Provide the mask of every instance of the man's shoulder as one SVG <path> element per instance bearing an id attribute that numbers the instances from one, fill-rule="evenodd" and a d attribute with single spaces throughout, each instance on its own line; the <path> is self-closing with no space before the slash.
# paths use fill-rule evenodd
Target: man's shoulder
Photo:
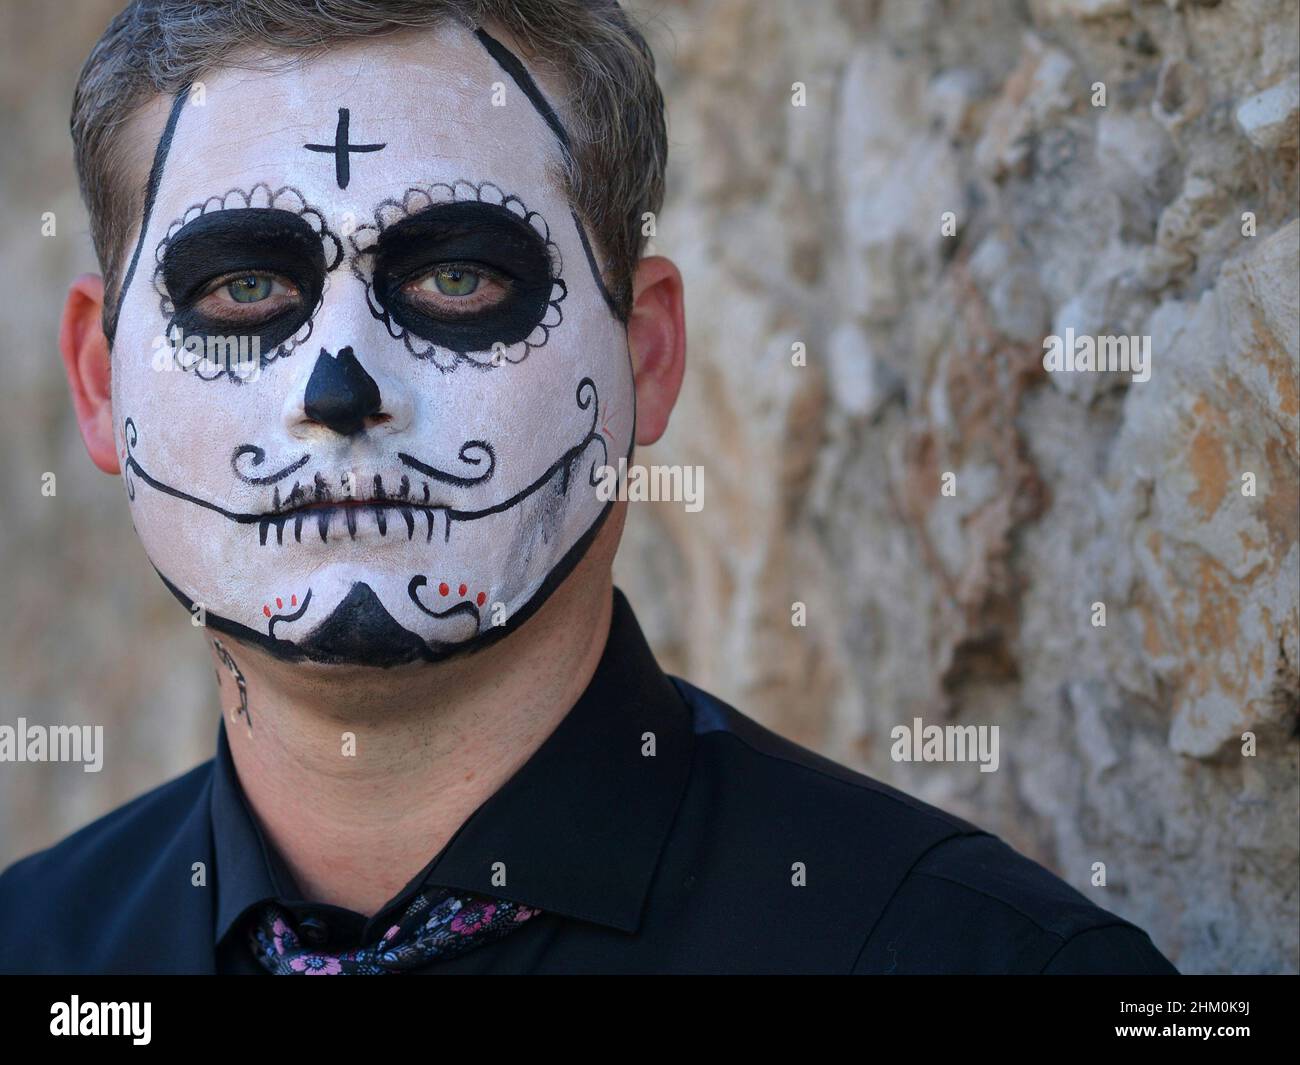
<path id="1" fill-rule="evenodd" d="M 148 862 L 151 855 L 156 856 L 164 840 L 178 830 L 184 819 L 190 815 L 211 777 L 212 761 L 208 761 L 117 807 L 47 848 L 14 862 L 0 874 L 0 903 L 10 903 L 7 893 L 15 888 L 22 890 L 94 874 L 107 868 Z"/>
<path id="2" fill-rule="evenodd" d="M 1176 972 L 1140 929 L 1091 901 L 1064 880 L 976 825 L 781 737 L 714 696 L 675 677 L 673 681 L 690 710 L 706 771 L 724 776 L 731 795 L 724 808 L 758 810 L 775 838 L 789 838 L 822 867 L 806 869 L 809 884 L 817 874 L 850 880 L 862 897 L 863 930 L 854 972 Z"/>
<path id="3" fill-rule="evenodd" d="M 1177 970 L 1161 955 L 1144 931 L 1094 902 L 1043 866 L 1021 854 L 991 833 L 956 836 L 931 849 L 910 869 L 862 949 L 856 972 L 979 972 L 1072 974 L 1174 974 Z"/>
<path id="4" fill-rule="evenodd" d="M 866 843 L 877 848 L 895 841 L 900 846 L 885 848 L 896 862 L 911 854 L 909 866 L 930 848 L 952 838 L 983 832 L 975 825 L 882 782 L 817 753 L 770 730 L 717 697 L 675 676 L 670 678 L 690 710 L 696 741 L 697 771 L 727 775 L 728 792 L 736 797 L 739 810 L 751 810 L 779 804 L 801 821 L 805 815 L 816 819 L 823 833 L 838 850 Z"/>
<path id="5" fill-rule="evenodd" d="M 47 848 L 16 861 L 0 873 L 0 971 L 29 967 L 34 954 L 47 950 L 60 929 L 67 931 L 69 941 L 99 921 L 112 921 L 113 911 L 123 909 L 123 900 L 137 892 L 144 899 L 154 871 L 178 848 L 200 860 L 206 852 L 200 839 L 192 838 L 207 825 L 206 803 L 201 803 L 211 779 L 212 759 L 114 809 Z"/>

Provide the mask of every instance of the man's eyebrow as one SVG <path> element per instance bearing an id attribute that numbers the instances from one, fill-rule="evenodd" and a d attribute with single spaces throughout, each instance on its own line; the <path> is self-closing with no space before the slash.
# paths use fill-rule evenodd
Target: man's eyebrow
<path id="1" fill-rule="evenodd" d="M 558 115 L 527 70 L 522 61 L 503 44 L 480 27 L 473 31 L 481 44 L 501 69 L 511 77 L 555 135 L 561 146 L 566 166 L 573 166 L 571 140 Z M 583 225 L 570 201 L 570 212 L 594 280 L 605 302 L 616 319 L 620 318 L 618 307 L 606 286 Z M 560 187 L 567 194 L 567 180 L 560 182 Z"/>

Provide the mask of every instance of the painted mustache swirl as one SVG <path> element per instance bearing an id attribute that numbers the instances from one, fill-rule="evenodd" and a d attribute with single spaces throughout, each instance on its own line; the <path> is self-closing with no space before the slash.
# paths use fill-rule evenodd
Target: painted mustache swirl
<path id="1" fill-rule="evenodd" d="M 464 464 L 476 466 L 483 462 L 482 456 L 486 455 L 488 462 L 487 468 L 481 473 L 472 477 L 461 477 L 441 471 L 406 454 L 399 452 L 397 457 L 405 465 L 419 472 L 430 479 L 442 483 L 465 487 L 481 484 L 490 480 L 495 472 L 496 464 L 495 450 L 487 442 L 474 440 L 465 442 L 458 451 L 458 457 Z"/>
<path id="2" fill-rule="evenodd" d="M 404 452 L 397 453 L 398 460 L 433 481 L 463 487 L 468 487 L 488 482 L 497 468 L 495 450 L 486 441 L 472 440 L 461 445 L 457 458 L 466 465 L 479 466 L 487 459 L 487 468 L 472 476 L 461 476 L 443 471 Z M 240 469 L 242 459 L 251 456 L 247 466 L 255 468 L 265 463 L 266 453 L 264 449 L 252 444 L 244 444 L 235 448 L 231 460 L 232 472 L 244 483 L 257 486 L 274 485 L 307 464 L 311 456 L 307 453 L 274 473 L 257 476 Z"/>
<path id="3" fill-rule="evenodd" d="M 336 493 L 328 487 L 329 482 L 319 471 L 308 488 L 297 482 L 282 501 L 279 488 L 275 489 L 269 511 L 235 511 L 167 483 L 149 473 L 134 454 L 139 434 L 133 418 L 127 417 L 124 423 L 123 471 L 128 498 L 135 501 L 137 477 L 154 490 L 211 511 L 239 524 L 254 524 L 306 504 L 363 502 L 377 504 L 407 502 L 410 491 L 410 481 L 404 474 L 397 489 L 385 492 L 380 474 L 373 478 L 374 497 L 358 500 L 356 491 L 346 476 L 340 478 L 340 490 Z M 440 470 L 403 453 L 398 459 L 432 481 L 459 487 L 469 487 L 488 482 L 496 472 L 496 452 L 487 442 L 475 440 L 462 443 L 457 457 L 469 466 L 487 465 L 469 477 Z M 272 486 L 305 466 L 312 457 L 308 453 L 272 473 L 259 476 L 251 472 L 266 461 L 266 450 L 252 443 L 235 447 L 230 460 L 232 471 L 241 482 L 257 486 Z M 422 500 L 409 499 L 409 505 L 448 509 L 444 504 L 434 503 L 425 483 Z"/>
<path id="4" fill-rule="evenodd" d="M 266 450 L 251 444 L 245 444 L 235 448 L 231 460 L 231 467 L 236 477 L 245 483 L 259 486 L 275 484 L 306 464 L 310 459 L 310 454 L 304 454 L 298 460 L 271 474 L 259 477 L 244 473 L 239 467 L 241 459 L 248 454 L 252 456 L 249 466 L 260 467 L 266 459 Z"/>

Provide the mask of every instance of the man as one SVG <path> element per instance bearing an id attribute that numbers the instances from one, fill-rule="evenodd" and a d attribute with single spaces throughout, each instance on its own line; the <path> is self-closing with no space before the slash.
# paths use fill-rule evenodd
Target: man
<path id="1" fill-rule="evenodd" d="M 51 972 L 202 972 L 292 975 L 483 972 L 1174 972 L 1145 935 L 977 828 L 787 742 L 657 666 L 610 572 L 626 509 L 595 491 L 603 470 L 662 435 L 684 374 L 683 283 L 670 261 L 640 255 L 642 216 L 660 207 L 666 146 L 661 100 L 647 46 L 615 4 L 556 0 L 226 0 L 205 4 L 134 2 L 112 25 L 83 70 L 72 117 L 78 164 L 105 279 L 79 278 L 68 300 L 60 339 L 80 427 L 94 463 L 123 476 L 135 526 L 158 575 L 208 635 L 224 710 L 215 759 L 123 807 L 0 877 L 0 969 Z"/>

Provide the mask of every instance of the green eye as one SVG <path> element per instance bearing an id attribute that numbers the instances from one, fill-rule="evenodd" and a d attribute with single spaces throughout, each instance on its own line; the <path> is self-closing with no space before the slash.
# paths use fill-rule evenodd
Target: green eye
<path id="1" fill-rule="evenodd" d="M 234 301 L 240 303 L 254 303 L 262 301 L 268 298 L 272 292 L 273 283 L 270 277 L 255 275 L 249 275 L 230 281 L 226 286 L 229 294 Z"/>
<path id="2" fill-rule="evenodd" d="M 403 285 L 401 291 L 403 298 L 424 312 L 444 320 L 467 319 L 487 313 L 502 305 L 511 294 L 510 281 L 499 277 L 489 267 L 479 268 L 474 263 L 454 262 L 448 261 L 431 267 L 423 274 Z"/>
<path id="3" fill-rule="evenodd" d="M 434 282 L 438 291 L 445 295 L 452 296 L 468 296 L 478 289 L 479 275 L 475 272 L 454 267 L 445 267 L 435 271 L 433 275 Z"/>

